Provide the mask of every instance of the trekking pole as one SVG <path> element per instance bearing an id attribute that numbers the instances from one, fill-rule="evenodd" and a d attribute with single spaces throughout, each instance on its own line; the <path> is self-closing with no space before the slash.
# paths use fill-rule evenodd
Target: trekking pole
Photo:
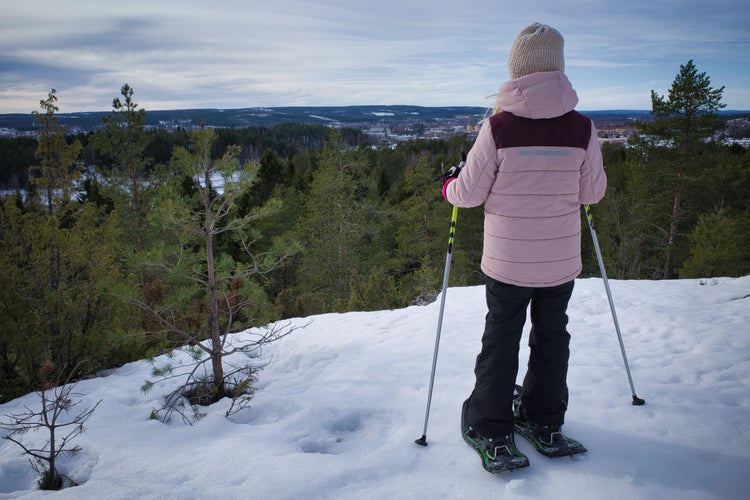
<path id="1" fill-rule="evenodd" d="M 426 436 L 430 410 L 439 347 L 441 330 L 450 270 L 451 264 L 452 249 L 455 232 L 458 209 L 454 204 L 452 212 L 447 254 L 441 295 L 441 300 L 434 349 L 428 395 L 424 422 L 423 435 L 414 442 L 422 446 L 427 446 Z"/>
<path id="2" fill-rule="evenodd" d="M 604 282 L 615 327 L 631 391 L 633 405 L 638 406 L 644 405 L 645 401 L 637 396 L 635 390 L 628 362 L 620 328 L 616 313 L 615 308 L 604 265 L 591 213 L 590 207 L 587 203 L 584 207 L 584 209 L 590 230 L 602 277 Z"/>
<path id="3" fill-rule="evenodd" d="M 450 271 L 452 252 L 456 226 L 458 208 L 455 204 L 452 209 L 451 221 L 446 259 L 439 312 L 430 380 L 425 415 L 423 432 L 422 436 L 415 441 L 416 445 L 427 446 L 426 436 L 433 390 L 442 324 Z M 462 151 L 462 159 L 458 166 L 452 169 L 458 169 L 459 173 L 466 161 L 466 153 Z M 445 179 L 445 172 L 440 176 L 437 177 L 433 180 Z"/>

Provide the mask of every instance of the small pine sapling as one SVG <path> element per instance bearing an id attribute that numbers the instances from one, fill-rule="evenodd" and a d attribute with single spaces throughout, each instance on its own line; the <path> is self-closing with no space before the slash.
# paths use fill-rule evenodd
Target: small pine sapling
<path id="1" fill-rule="evenodd" d="M 10 432 L 2 438 L 17 444 L 29 458 L 33 468 L 39 475 L 38 488 L 45 490 L 57 490 L 63 488 L 65 481 L 73 486 L 74 482 L 60 473 L 57 467 L 57 457 L 62 456 L 74 456 L 82 450 L 79 445 L 72 446 L 71 441 L 84 431 L 84 423 L 93 413 L 101 401 L 73 416 L 73 409 L 81 403 L 80 399 L 74 399 L 81 395 L 74 392 L 78 382 L 70 383 L 72 375 L 68 377 L 63 385 L 56 385 L 54 362 L 47 360 L 40 370 L 42 386 L 39 392 L 41 407 L 36 410 L 24 405 L 25 412 L 5 415 L 5 419 L 0 420 L 0 429 Z M 41 446 L 24 442 L 23 436 L 30 431 L 41 430 L 46 430 L 49 436 L 45 444 Z"/>

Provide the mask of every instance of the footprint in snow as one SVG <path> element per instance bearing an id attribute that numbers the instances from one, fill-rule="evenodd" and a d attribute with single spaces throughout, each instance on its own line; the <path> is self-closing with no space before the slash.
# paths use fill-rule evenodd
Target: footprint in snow
<path id="1" fill-rule="evenodd" d="M 318 422 L 319 426 L 309 433 L 300 437 L 295 440 L 300 450 L 305 453 L 336 454 L 340 452 L 340 445 L 349 440 L 352 436 L 363 428 L 366 415 L 359 411 L 351 410 L 343 412 L 328 407 L 317 412 L 307 420 L 314 428 Z"/>

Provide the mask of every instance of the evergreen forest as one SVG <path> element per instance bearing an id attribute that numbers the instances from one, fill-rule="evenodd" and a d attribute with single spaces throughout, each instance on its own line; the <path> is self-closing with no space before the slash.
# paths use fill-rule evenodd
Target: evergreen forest
<path id="1" fill-rule="evenodd" d="M 51 363 L 64 379 L 72 373 L 87 376 L 130 361 L 210 339 L 216 347 L 222 335 L 282 319 L 330 312 L 391 309 L 433 300 L 441 286 L 452 207 L 441 198 L 441 170 L 451 168 L 472 145 L 468 137 L 404 142 L 387 148 L 369 142 L 360 130 L 290 123 L 240 129 L 152 130 L 145 127 L 146 111 L 137 105 L 133 88 L 125 84 L 98 131 L 73 136 L 56 121 L 57 95 L 53 88 L 33 114 L 39 125 L 37 138 L 1 138 L 0 163 L 2 179 L 16 178 L 16 192 L 0 198 L 0 280 L 0 403 L 38 388 L 40 368 Z M 612 279 L 664 279 L 739 276 L 750 273 L 750 156 L 742 146 L 727 146 L 718 141 L 724 126 L 718 116 L 723 91 L 689 61 L 679 72 L 666 96 L 652 91 L 652 120 L 638 124 L 638 135 L 627 146 L 604 143 L 602 148 L 608 180 L 607 196 L 591 209 L 608 276 Z M 450 279 L 451 287 L 484 284 L 481 268 L 483 213 L 480 208 L 459 210 Z M 599 276 L 599 268 L 586 221 L 582 213 L 583 277 Z M 213 371 L 217 384 L 223 374 Z"/>

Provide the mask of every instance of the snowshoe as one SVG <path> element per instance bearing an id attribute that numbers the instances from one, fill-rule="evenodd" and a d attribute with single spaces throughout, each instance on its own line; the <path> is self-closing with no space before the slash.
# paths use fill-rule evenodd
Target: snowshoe
<path id="1" fill-rule="evenodd" d="M 515 447 L 513 433 L 499 438 L 487 438 L 481 435 L 466 422 L 466 412 L 468 405 L 468 400 L 463 403 L 461 418 L 461 428 L 463 439 L 480 455 L 484 469 L 492 473 L 505 472 L 529 466 L 529 461 L 527 457 Z"/>
<path id="2" fill-rule="evenodd" d="M 521 388 L 517 385 L 513 405 L 515 420 L 514 429 L 531 443 L 537 451 L 546 456 L 551 457 L 569 456 L 586 452 L 587 450 L 581 443 L 563 434 L 560 426 L 541 425 L 528 422 L 523 416 L 521 409 Z"/>

